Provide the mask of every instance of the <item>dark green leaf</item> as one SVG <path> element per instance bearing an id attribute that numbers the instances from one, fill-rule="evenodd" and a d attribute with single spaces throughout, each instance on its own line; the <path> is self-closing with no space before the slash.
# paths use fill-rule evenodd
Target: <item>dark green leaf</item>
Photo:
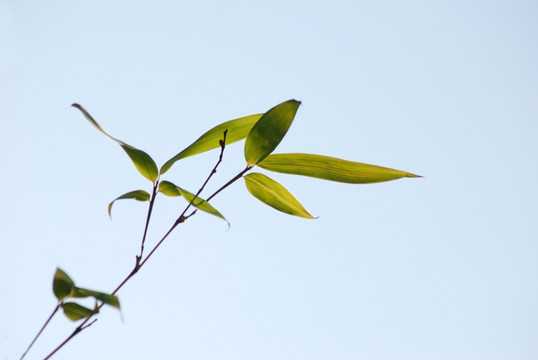
<path id="1" fill-rule="evenodd" d="M 244 151 L 246 160 L 248 165 L 253 165 L 257 164 L 267 156 L 273 152 L 287 132 L 294 118 L 300 103 L 299 101 L 293 100 L 289 100 L 274 107 L 266 112 L 252 128 L 246 139 Z"/>
<path id="2" fill-rule="evenodd" d="M 149 201 L 150 199 L 150 194 L 147 192 L 143 190 L 135 190 L 137 191 L 132 191 L 127 193 L 120 196 L 114 200 L 109 204 L 108 209 L 109 216 L 111 216 L 111 212 L 113 204 L 118 200 L 125 199 L 132 199 L 140 201 Z"/>
<path id="3" fill-rule="evenodd" d="M 359 184 L 374 183 L 398 179 L 404 177 L 421 177 L 407 172 L 378 166 L 344 160 L 320 155 L 295 153 L 288 154 L 278 154 L 270 155 L 257 165 L 263 168 L 271 171 L 290 174 L 308 176 L 328 180 L 347 183 Z"/>
<path id="4" fill-rule="evenodd" d="M 181 196 L 181 194 L 177 187 L 177 186 L 170 182 L 166 181 L 161 181 L 159 184 L 159 192 L 163 193 L 164 195 L 174 197 Z"/>
<path id="5" fill-rule="evenodd" d="M 119 144 L 131 159 L 135 166 L 142 175 L 154 183 L 157 179 L 159 174 L 158 169 L 154 161 L 148 154 L 143 151 L 129 145 L 117 139 L 111 135 L 99 125 L 87 111 L 80 105 L 75 103 L 71 105 L 80 110 L 86 118 L 91 123 L 100 131 L 107 136 Z"/>
<path id="6" fill-rule="evenodd" d="M 225 130 L 228 130 L 226 138 L 226 144 L 230 144 L 243 139 L 247 136 L 252 127 L 260 118 L 263 114 L 256 114 L 232 120 L 231 120 L 216 126 L 205 133 L 193 143 L 164 164 L 161 168 L 161 174 L 163 174 L 171 168 L 174 163 L 181 159 L 198 154 L 220 147 L 219 140 L 223 139 L 223 134 Z"/>
<path id="7" fill-rule="evenodd" d="M 90 316 L 95 313 L 95 311 L 87 308 L 76 303 L 70 302 L 66 303 L 61 304 L 62 307 L 65 315 L 71 320 L 74 321 L 79 320 L 83 318 L 88 318 L 86 317 Z"/>
<path id="8" fill-rule="evenodd" d="M 81 288 L 75 288 L 73 292 L 73 297 L 77 298 L 92 297 L 102 301 L 104 303 L 110 305 L 119 309 L 120 307 L 119 300 L 117 296 L 100 292 L 95 291 Z"/>
<path id="9" fill-rule="evenodd" d="M 72 292 L 74 288 L 74 283 L 68 275 L 63 271 L 59 268 L 57 268 L 54 276 L 53 283 L 53 291 L 58 300 L 60 301 L 69 296 Z"/>
<path id="10" fill-rule="evenodd" d="M 288 214 L 312 219 L 314 217 L 307 212 L 300 202 L 285 188 L 280 184 L 274 180 L 260 173 L 252 173 L 244 176 L 245 183 L 248 190 L 254 197 L 266 204 L 278 210 Z"/>

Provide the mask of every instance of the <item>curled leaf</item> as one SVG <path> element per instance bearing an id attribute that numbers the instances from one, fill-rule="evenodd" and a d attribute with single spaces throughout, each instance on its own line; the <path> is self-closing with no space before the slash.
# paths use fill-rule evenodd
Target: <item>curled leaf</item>
<path id="1" fill-rule="evenodd" d="M 257 165 L 263 168 L 275 172 L 313 177 L 333 181 L 356 184 L 363 184 L 380 182 L 393 180 L 405 177 L 415 178 L 420 176 L 407 172 L 374 165 L 367 164 L 344 160 L 326 156 L 310 154 L 293 153 L 270 155 Z"/>
<path id="2" fill-rule="evenodd" d="M 260 173 L 252 173 L 244 176 L 245 183 L 248 190 L 254 197 L 266 204 L 284 213 L 297 216 L 311 219 L 314 218 L 288 190 L 276 181 Z"/>
<path id="3" fill-rule="evenodd" d="M 70 320 L 75 321 L 85 318 L 87 318 L 97 312 L 93 310 L 92 310 L 73 302 L 69 302 L 67 303 L 62 303 L 61 305 L 63 309 L 64 313 Z"/>
<path id="4" fill-rule="evenodd" d="M 293 100 L 289 100 L 276 106 L 269 110 L 258 120 L 249 133 L 246 139 L 244 150 L 245 158 L 248 165 L 253 165 L 257 164 L 267 156 L 273 152 L 287 132 L 294 118 L 300 103 L 299 101 Z"/>
<path id="5" fill-rule="evenodd" d="M 53 283 L 53 291 L 58 300 L 60 301 L 67 297 L 69 297 L 75 287 L 73 280 L 62 270 L 59 268 L 57 268 L 54 276 Z"/>
<path id="6" fill-rule="evenodd" d="M 127 144 L 114 137 L 101 127 L 85 109 L 80 105 L 75 102 L 72 106 L 80 110 L 88 121 L 93 125 L 101 132 L 119 144 L 131 159 L 135 166 L 142 175 L 154 183 L 157 179 L 159 174 L 157 166 L 151 157 L 145 152 Z"/>
<path id="7" fill-rule="evenodd" d="M 202 153 L 206 151 L 214 149 L 221 146 L 220 141 L 222 139 L 224 131 L 228 130 L 226 139 L 226 143 L 229 144 L 236 142 L 245 138 L 248 134 L 253 126 L 260 118 L 263 114 L 255 114 L 228 121 L 214 127 L 205 133 L 194 142 L 186 148 L 165 163 L 161 168 L 161 174 L 163 174 L 171 168 L 175 162 L 188 157 Z"/>
<path id="8" fill-rule="evenodd" d="M 108 209 L 109 216 L 111 216 L 111 212 L 113 204 L 118 200 L 127 199 L 132 199 L 140 201 L 149 201 L 150 199 L 150 194 L 147 192 L 143 190 L 135 190 L 137 191 L 132 191 L 127 193 L 120 196 L 114 200 L 109 204 Z"/>

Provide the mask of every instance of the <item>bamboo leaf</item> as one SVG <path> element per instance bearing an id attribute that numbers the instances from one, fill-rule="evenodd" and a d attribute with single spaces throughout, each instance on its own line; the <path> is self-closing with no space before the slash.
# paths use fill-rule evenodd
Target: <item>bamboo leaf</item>
<path id="1" fill-rule="evenodd" d="M 79 320 L 83 318 L 88 318 L 86 317 L 90 316 L 95 313 L 95 311 L 87 308 L 76 303 L 70 302 L 66 303 L 61 304 L 62 307 L 65 315 L 71 320 L 74 321 Z"/>
<path id="2" fill-rule="evenodd" d="M 222 214 L 206 201 L 199 197 L 197 197 L 193 194 L 179 187 L 176 187 L 177 189 L 185 199 L 187 201 L 200 210 L 213 215 L 223 220 L 230 226 L 230 224 Z"/>
<path id="3" fill-rule="evenodd" d="M 374 165 L 367 164 L 344 160 L 336 158 L 319 155 L 295 153 L 270 155 L 257 165 L 269 171 L 313 177 L 333 181 L 356 184 L 363 184 L 380 182 L 393 180 L 405 177 L 415 178 L 420 176 L 407 172 Z"/>
<path id="4" fill-rule="evenodd" d="M 223 139 L 223 134 L 225 130 L 228 130 L 226 138 L 226 143 L 229 144 L 236 142 L 245 138 L 253 126 L 260 118 L 263 114 L 256 114 L 228 121 L 214 127 L 205 133 L 194 142 L 186 148 L 165 163 L 161 168 L 161 174 L 163 174 L 171 168 L 173 164 L 181 159 L 196 155 L 215 148 L 220 147 L 219 140 Z"/>
<path id="5" fill-rule="evenodd" d="M 73 281 L 64 271 L 57 267 L 54 277 L 53 282 L 53 291 L 58 300 L 60 301 L 69 296 L 70 296 L 75 286 Z"/>
<path id="6" fill-rule="evenodd" d="M 120 196 L 114 200 L 109 204 L 108 209 L 109 216 L 111 216 L 111 212 L 113 205 L 117 200 L 128 199 L 133 199 L 139 201 L 149 201 L 150 199 L 150 194 L 147 192 L 143 190 L 135 190 L 137 191 L 132 191 L 127 193 Z"/>
<path id="7" fill-rule="evenodd" d="M 159 184 L 159 192 L 160 192 L 167 196 L 174 197 L 181 196 L 181 194 L 176 185 L 168 181 L 161 181 Z"/>
<path id="8" fill-rule="evenodd" d="M 267 156 L 273 152 L 287 132 L 294 118 L 300 103 L 299 101 L 293 100 L 289 100 L 274 107 L 266 112 L 252 128 L 246 139 L 244 151 L 246 161 L 248 165 L 252 165 L 257 164 Z"/>
<path id="9" fill-rule="evenodd" d="M 104 303 L 112 306 L 116 308 L 120 309 L 120 306 L 118 297 L 114 295 L 108 294 L 87 289 L 81 288 L 75 288 L 72 296 L 76 298 L 94 297 L 95 298 L 102 301 Z"/>
<path id="10" fill-rule="evenodd" d="M 100 126 L 86 110 L 80 105 L 75 102 L 72 106 L 80 110 L 87 120 L 101 132 L 119 144 L 127 154 L 134 164 L 135 166 L 142 175 L 154 183 L 157 179 L 159 174 L 158 168 L 152 158 L 145 152 L 127 144 L 114 137 Z"/>
<path id="11" fill-rule="evenodd" d="M 312 219 L 313 217 L 289 191 L 276 181 L 260 173 L 252 173 L 244 176 L 245 183 L 248 190 L 254 197 L 266 204 L 280 211 L 288 214 L 302 217 Z"/>

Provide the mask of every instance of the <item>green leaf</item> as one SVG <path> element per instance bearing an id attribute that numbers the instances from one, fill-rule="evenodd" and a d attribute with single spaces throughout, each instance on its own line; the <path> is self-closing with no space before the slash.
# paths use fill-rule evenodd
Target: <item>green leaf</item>
<path id="1" fill-rule="evenodd" d="M 130 158 L 140 173 L 149 180 L 155 183 L 159 174 L 157 166 L 151 157 L 146 153 L 115 138 L 100 126 L 92 117 L 81 105 L 75 103 L 71 105 L 80 110 L 88 121 L 94 125 L 97 129 L 120 145 Z"/>
<path id="2" fill-rule="evenodd" d="M 230 224 L 223 215 L 212 206 L 208 202 L 201 198 L 196 196 L 188 191 L 176 186 L 177 189 L 180 193 L 185 199 L 187 201 L 200 210 L 213 215 L 223 220 L 230 226 Z"/>
<path id="3" fill-rule="evenodd" d="M 65 315 L 71 320 L 74 321 L 79 320 L 83 318 L 87 318 L 87 317 L 92 315 L 96 312 L 95 311 L 87 308 L 76 303 L 71 302 L 65 303 L 61 304 L 62 307 Z"/>
<path id="4" fill-rule="evenodd" d="M 159 192 L 160 192 L 167 196 L 174 197 L 181 196 L 181 194 L 177 187 L 177 186 L 170 182 L 166 181 L 161 181 L 159 184 Z"/>
<path id="5" fill-rule="evenodd" d="M 111 216 L 111 212 L 113 204 L 118 200 L 125 199 L 132 199 L 140 201 L 149 201 L 150 199 L 150 194 L 147 192 L 143 190 L 135 190 L 137 191 L 132 191 L 127 193 L 120 196 L 114 200 L 109 204 L 108 209 L 109 216 Z"/>
<path id="6" fill-rule="evenodd" d="M 202 153 L 215 148 L 220 147 L 219 140 L 223 139 L 223 134 L 225 130 L 228 130 L 226 138 L 226 144 L 230 144 L 238 141 L 244 139 L 257 121 L 261 118 L 262 114 L 256 114 L 228 121 L 214 127 L 205 133 L 188 147 L 166 162 L 161 168 L 161 174 L 163 174 L 171 168 L 174 163 L 181 159 Z"/>
<path id="7" fill-rule="evenodd" d="M 60 301 L 69 296 L 70 296 L 75 286 L 71 278 L 63 271 L 59 268 L 57 268 L 54 276 L 53 283 L 53 291 L 58 300 Z"/>
<path id="8" fill-rule="evenodd" d="M 271 171 L 290 174 L 308 176 L 333 181 L 356 184 L 363 184 L 380 182 L 393 180 L 405 177 L 415 178 L 420 176 L 403 171 L 372 165 L 344 160 L 325 156 L 311 154 L 291 153 L 286 154 L 275 154 L 267 157 L 257 165 Z"/>
<path id="9" fill-rule="evenodd" d="M 86 289 L 82 288 L 75 288 L 73 292 L 73 297 L 78 298 L 93 297 L 100 300 L 104 303 L 112 306 L 116 308 L 120 309 L 120 306 L 118 297 L 114 295 L 104 293 Z"/>
<path id="10" fill-rule="evenodd" d="M 122 143 L 124 144 L 120 144 L 124 150 L 131 159 L 135 166 L 141 174 L 153 183 L 158 179 L 159 174 L 157 166 L 153 159 L 149 155 L 143 151 L 135 148 L 129 145 Z"/>
<path id="11" fill-rule="evenodd" d="M 244 176 L 245 183 L 248 190 L 254 197 L 266 204 L 280 211 L 288 214 L 302 217 L 312 219 L 313 215 L 309 214 L 299 201 L 285 188 L 280 184 L 274 180 L 260 173 L 252 173 Z"/>
<path id="12" fill-rule="evenodd" d="M 246 139 L 244 151 L 246 160 L 248 165 L 252 165 L 257 164 L 267 156 L 273 152 L 287 132 L 294 118 L 300 103 L 299 101 L 293 100 L 289 100 L 274 107 L 266 112 L 252 128 Z"/>

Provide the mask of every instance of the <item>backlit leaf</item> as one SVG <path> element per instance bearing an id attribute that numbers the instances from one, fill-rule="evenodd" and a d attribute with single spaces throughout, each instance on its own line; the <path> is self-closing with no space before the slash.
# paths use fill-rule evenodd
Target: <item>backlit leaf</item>
<path id="1" fill-rule="evenodd" d="M 60 301 L 69 296 L 72 292 L 75 286 L 74 283 L 68 275 L 63 271 L 59 268 L 57 268 L 54 276 L 53 283 L 53 291 L 58 300 Z"/>
<path id="2" fill-rule="evenodd" d="M 95 311 L 87 308 L 76 303 L 70 302 L 66 303 L 61 304 L 62 307 L 65 315 L 71 320 L 74 321 L 90 316 L 95 313 Z"/>
<path id="3" fill-rule="evenodd" d="M 100 300 L 104 303 L 112 306 L 119 309 L 120 307 L 119 300 L 117 296 L 100 292 L 95 291 L 81 288 L 75 288 L 73 292 L 73 297 L 78 298 L 93 297 Z"/>
<path id="4" fill-rule="evenodd" d="M 229 223 L 224 217 L 224 216 L 205 200 L 199 197 L 197 197 L 193 194 L 179 187 L 177 187 L 178 190 L 185 199 L 187 201 L 190 203 L 192 200 L 192 205 L 200 210 L 218 217 L 225 221 L 229 227 Z"/>
<path id="5" fill-rule="evenodd" d="M 108 209 L 109 216 L 111 216 L 111 212 L 113 204 L 118 200 L 127 199 L 132 199 L 140 201 L 149 201 L 150 199 L 150 194 L 147 192 L 143 190 L 135 190 L 137 191 L 132 191 L 127 193 L 120 196 L 114 200 L 109 204 Z"/>
<path id="6" fill-rule="evenodd" d="M 159 192 L 160 192 L 167 196 L 174 197 L 181 196 L 181 194 L 176 185 L 168 181 L 161 181 L 159 184 Z"/>
<path id="7" fill-rule="evenodd" d="M 372 165 L 312 154 L 290 153 L 286 154 L 278 154 L 270 155 L 257 165 L 271 171 L 290 174 L 308 176 L 328 180 L 346 183 L 361 184 L 373 183 L 393 180 L 405 177 L 415 178 L 420 176 L 403 171 Z"/>
<path id="8" fill-rule="evenodd" d="M 253 165 L 258 163 L 271 153 L 273 152 L 287 132 L 294 118 L 300 103 L 299 101 L 293 100 L 289 100 L 274 107 L 265 113 L 252 128 L 246 139 L 244 151 L 246 161 L 248 165 Z"/>
<path id="9" fill-rule="evenodd" d="M 181 159 L 195 155 L 220 147 L 219 141 L 223 138 L 223 132 L 227 129 L 226 144 L 230 144 L 243 139 L 248 135 L 253 126 L 260 118 L 263 114 L 256 114 L 228 121 L 214 127 L 205 133 L 192 144 L 169 160 L 161 167 L 161 174 L 163 174 L 171 168 L 174 163 Z"/>
<path id="10" fill-rule="evenodd" d="M 80 110 L 88 121 L 94 125 L 97 129 L 120 145 L 130 158 L 140 173 L 145 177 L 154 183 L 157 179 L 159 174 L 157 166 L 151 157 L 146 153 L 119 140 L 114 137 L 101 127 L 85 109 L 80 105 L 75 102 L 72 106 Z"/>
<path id="11" fill-rule="evenodd" d="M 245 183 L 248 190 L 254 197 L 266 204 L 278 210 L 288 214 L 312 219 L 314 217 L 307 212 L 300 202 L 285 188 L 280 184 L 274 180 L 260 173 L 252 173 L 244 176 Z"/>

